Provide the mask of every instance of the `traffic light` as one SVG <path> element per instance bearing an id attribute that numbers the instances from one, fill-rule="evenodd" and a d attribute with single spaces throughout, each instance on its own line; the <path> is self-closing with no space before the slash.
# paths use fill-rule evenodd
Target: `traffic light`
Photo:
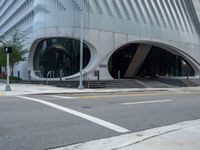
<path id="1" fill-rule="evenodd" d="M 12 47 L 4 47 L 4 52 L 7 53 L 12 53 Z"/>

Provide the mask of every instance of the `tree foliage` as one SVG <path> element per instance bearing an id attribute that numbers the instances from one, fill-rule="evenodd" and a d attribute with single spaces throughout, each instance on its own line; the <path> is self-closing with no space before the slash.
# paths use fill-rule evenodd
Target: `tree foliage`
<path id="1" fill-rule="evenodd" d="M 6 54 L 4 52 L 3 47 L 4 43 L 2 38 L 0 38 L 0 66 L 6 66 Z"/>
<path id="2" fill-rule="evenodd" d="M 10 63 L 11 75 L 13 75 L 13 70 L 15 65 L 19 63 L 20 61 L 24 61 L 26 57 L 25 56 L 28 51 L 25 47 L 25 39 L 24 35 L 18 33 L 20 32 L 17 31 L 12 32 L 10 35 L 9 34 L 6 38 L 6 39 L 0 38 L 0 42 L 2 43 L 2 48 L 0 50 L 0 66 L 6 66 L 6 55 L 3 50 L 4 45 L 5 46 L 9 46 L 12 47 L 12 53 L 10 55 Z M 7 38 L 9 40 L 6 40 Z"/>
<path id="3" fill-rule="evenodd" d="M 4 52 L 3 48 L 1 46 L 0 51 L 0 66 L 6 66 L 6 54 Z"/>

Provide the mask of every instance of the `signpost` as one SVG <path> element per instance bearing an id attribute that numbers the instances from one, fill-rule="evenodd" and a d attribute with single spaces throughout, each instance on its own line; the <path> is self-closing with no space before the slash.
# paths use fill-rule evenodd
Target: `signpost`
<path id="1" fill-rule="evenodd" d="M 9 60 L 10 53 L 12 53 L 12 47 L 4 47 L 4 52 L 6 53 L 7 59 L 7 84 L 5 88 L 5 91 L 11 91 L 11 88 L 9 84 L 10 84 L 9 77 L 10 77 L 10 73 Z"/>
<path id="2" fill-rule="evenodd" d="M 99 70 L 95 70 L 94 72 L 94 76 L 96 76 L 98 81 L 100 80 L 100 77 Z"/>

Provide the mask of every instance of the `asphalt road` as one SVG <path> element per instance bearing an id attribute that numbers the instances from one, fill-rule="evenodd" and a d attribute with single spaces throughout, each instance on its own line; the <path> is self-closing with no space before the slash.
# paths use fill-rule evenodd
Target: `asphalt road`
<path id="1" fill-rule="evenodd" d="M 173 124 L 184 121 L 200 119 L 200 91 L 172 91 L 170 92 L 164 91 L 162 92 L 128 93 L 81 95 L 67 95 L 63 94 L 57 95 L 31 95 L 23 97 L 0 97 L 0 150 L 41 150 L 74 144 L 82 142 L 104 138 L 124 134 L 128 132 L 132 132 Z"/>

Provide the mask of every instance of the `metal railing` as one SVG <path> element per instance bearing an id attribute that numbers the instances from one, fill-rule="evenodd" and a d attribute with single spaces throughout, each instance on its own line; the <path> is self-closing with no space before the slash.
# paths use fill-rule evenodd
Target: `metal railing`
<path id="1" fill-rule="evenodd" d="M 36 80 L 36 77 L 40 77 L 41 79 L 42 75 L 42 71 L 39 70 L 35 70 L 34 72 L 34 76 Z"/>
<path id="2" fill-rule="evenodd" d="M 52 70 L 48 72 L 46 76 L 47 82 L 46 82 L 48 86 L 48 83 L 50 80 L 55 78 L 55 71 Z"/>

